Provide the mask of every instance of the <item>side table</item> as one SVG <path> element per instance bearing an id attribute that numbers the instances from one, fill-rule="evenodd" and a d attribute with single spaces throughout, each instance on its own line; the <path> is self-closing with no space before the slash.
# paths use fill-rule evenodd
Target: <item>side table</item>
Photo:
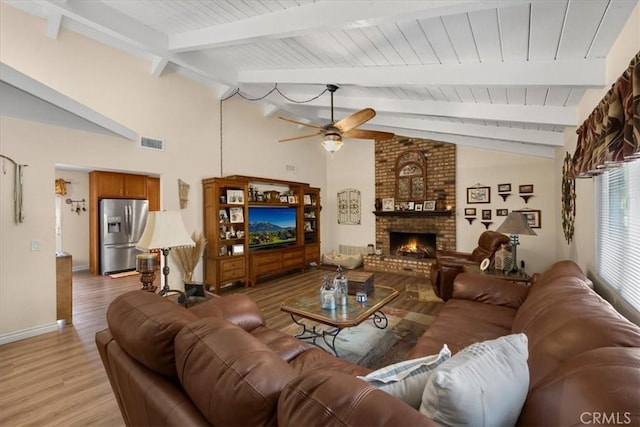
<path id="1" fill-rule="evenodd" d="M 479 266 L 475 265 L 464 265 L 463 269 L 466 272 L 483 276 L 499 279 L 527 285 L 531 285 L 531 276 L 525 272 L 521 270 L 514 272 L 505 272 L 491 268 L 484 271 L 481 270 Z"/>
<path id="2" fill-rule="evenodd" d="M 220 296 L 207 291 L 205 291 L 205 296 L 198 296 L 188 295 L 184 292 L 176 290 L 170 290 L 165 297 L 166 298 L 178 304 L 184 305 L 187 308 L 210 300 Z"/>

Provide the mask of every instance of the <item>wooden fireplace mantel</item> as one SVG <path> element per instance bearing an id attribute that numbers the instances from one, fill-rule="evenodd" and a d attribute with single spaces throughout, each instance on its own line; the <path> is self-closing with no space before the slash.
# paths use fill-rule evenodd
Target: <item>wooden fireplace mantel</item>
<path id="1" fill-rule="evenodd" d="M 431 217 L 438 216 L 447 217 L 453 215 L 453 209 L 451 210 L 446 210 L 424 211 L 373 211 L 373 214 L 379 217 Z"/>

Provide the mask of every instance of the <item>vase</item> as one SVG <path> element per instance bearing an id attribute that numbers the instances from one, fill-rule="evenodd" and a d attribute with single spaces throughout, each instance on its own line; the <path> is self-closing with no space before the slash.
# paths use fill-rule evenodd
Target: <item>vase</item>
<path id="1" fill-rule="evenodd" d="M 509 249 L 508 244 L 502 244 L 500 248 L 496 251 L 494 259 L 495 263 L 495 269 L 501 271 L 507 271 L 511 270 L 513 262 L 513 258 L 512 253 Z"/>
<path id="2" fill-rule="evenodd" d="M 329 310 L 335 310 L 336 306 L 336 289 L 330 281 L 328 276 L 324 276 L 323 280 L 323 284 L 320 290 L 320 300 L 321 308 Z"/>

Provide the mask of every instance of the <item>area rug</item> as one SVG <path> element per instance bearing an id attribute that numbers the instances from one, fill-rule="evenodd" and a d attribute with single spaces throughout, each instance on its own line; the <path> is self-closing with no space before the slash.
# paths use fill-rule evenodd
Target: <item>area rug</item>
<path id="1" fill-rule="evenodd" d="M 407 298 L 412 299 L 416 299 L 420 301 L 427 302 L 436 302 L 441 303 L 444 301 L 436 295 L 430 283 L 419 283 L 417 284 L 407 284 L 405 289 Z"/>
<path id="2" fill-rule="evenodd" d="M 140 274 L 138 272 L 134 270 L 135 271 L 129 271 L 120 273 L 112 274 L 107 277 L 111 278 L 119 278 L 131 276 Z"/>
<path id="3" fill-rule="evenodd" d="M 436 317 L 418 313 L 406 311 L 385 306 L 382 310 L 389 322 L 386 329 L 376 328 L 371 320 L 366 321 L 356 327 L 343 329 L 336 338 L 335 345 L 339 357 L 374 370 L 384 366 L 404 360 L 409 352 L 415 345 L 418 339 Z M 286 334 L 295 335 L 300 332 L 300 326 L 293 324 L 282 329 Z M 315 325 L 317 330 L 331 330 L 328 326 L 305 320 L 308 328 Z M 330 352 L 322 339 L 317 339 L 316 344 Z"/>

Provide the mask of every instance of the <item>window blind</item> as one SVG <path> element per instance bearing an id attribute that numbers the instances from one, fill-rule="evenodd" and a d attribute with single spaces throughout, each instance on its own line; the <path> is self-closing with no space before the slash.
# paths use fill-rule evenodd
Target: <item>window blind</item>
<path id="1" fill-rule="evenodd" d="M 628 303 L 640 312 L 640 160 L 624 164 L 621 168 L 609 170 L 597 178 L 597 197 L 598 211 L 596 215 L 597 219 L 596 267 L 598 275 Z"/>

